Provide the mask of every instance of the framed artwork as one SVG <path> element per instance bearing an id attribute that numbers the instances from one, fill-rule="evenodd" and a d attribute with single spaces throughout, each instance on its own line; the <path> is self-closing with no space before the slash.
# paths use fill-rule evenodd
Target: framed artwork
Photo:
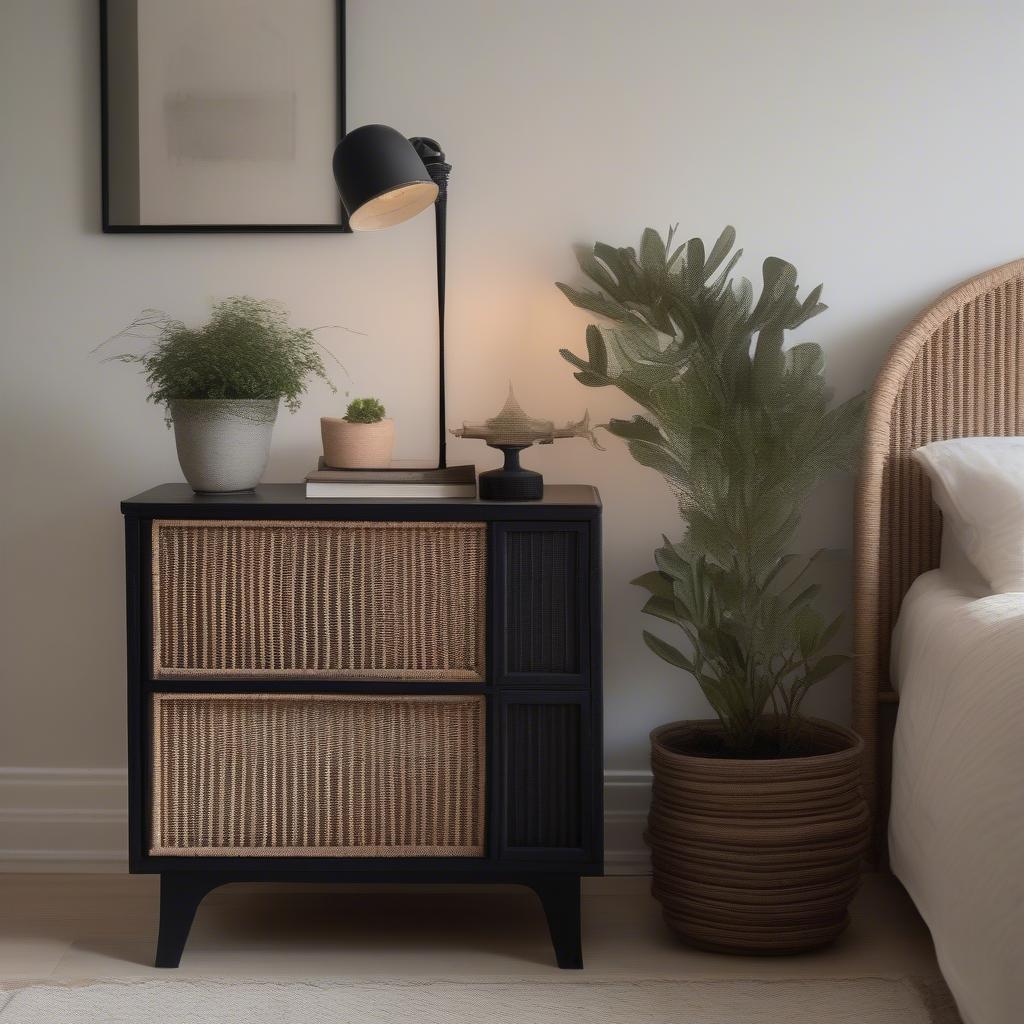
<path id="1" fill-rule="evenodd" d="M 104 232 L 335 232 L 348 230 L 330 167 L 334 148 L 345 132 L 345 12 L 343 0 L 100 0 L 101 42 L 102 219 Z"/>

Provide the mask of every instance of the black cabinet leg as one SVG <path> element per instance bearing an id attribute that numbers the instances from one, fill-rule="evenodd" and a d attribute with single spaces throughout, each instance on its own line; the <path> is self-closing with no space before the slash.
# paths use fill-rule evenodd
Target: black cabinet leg
<path id="1" fill-rule="evenodd" d="M 176 872 L 167 872 L 160 875 L 160 909 L 159 928 L 155 966 L 162 968 L 177 968 L 198 907 L 204 897 L 221 883 L 215 877 L 206 877 Z"/>
<path id="2" fill-rule="evenodd" d="M 582 969 L 580 879 L 577 875 L 532 880 L 529 884 L 541 901 L 547 920 L 558 967 L 564 969 Z"/>

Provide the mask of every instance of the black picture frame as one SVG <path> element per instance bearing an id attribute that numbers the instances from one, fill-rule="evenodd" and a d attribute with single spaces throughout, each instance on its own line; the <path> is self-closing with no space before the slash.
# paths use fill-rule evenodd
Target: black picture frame
<path id="1" fill-rule="evenodd" d="M 324 233 L 351 233 L 346 211 L 338 198 L 338 223 L 308 224 L 167 224 L 135 225 L 115 224 L 110 221 L 109 153 L 108 68 L 108 0 L 99 0 L 101 155 L 101 212 L 102 232 L 106 234 L 128 234 L 235 233 L 239 234 Z M 346 134 L 346 7 L 345 0 L 335 0 L 336 22 L 335 26 L 337 73 L 337 140 Z"/>

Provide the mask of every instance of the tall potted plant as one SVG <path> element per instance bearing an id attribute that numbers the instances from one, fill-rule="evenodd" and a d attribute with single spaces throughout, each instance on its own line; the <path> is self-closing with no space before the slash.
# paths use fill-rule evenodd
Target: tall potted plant
<path id="1" fill-rule="evenodd" d="M 173 424 L 178 458 L 187 481 L 198 492 L 232 492 L 252 489 L 258 484 L 268 461 L 272 433 L 281 399 L 292 412 L 297 411 L 311 375 L 329 382 L 312 330 L 290 326 L 285 311 L 273 303 L 242 296 L 214 303 L 210 320 L 202 327 L 190 327 L 158 311 L 148 310 L 117 337 L 156 334 L 151 350 L 144 353 L 123 353 L 110 358 L 140 366 L 150 390 L 148 400 L 165 406 L 169 423 Z"/>
<path id="2" fill-rule="evenodd" d="M 807 692 L 849 659 L 830 650 L 842 616 L 827 621 L 817 606 L 820 586 L 811 581 L 819 553 L 804 557 L 791 551 L 803 503 L 820 478 L 851 467 L 858 447 L 863 395 L 832 407 L 820 346 L 808 342 L 785 348 L 785 334 L 824 310 L 819 285 L 800 301 L 795 267 L 778 258 L 764 260 L 762 289 L 756 301 L 750 281 L 730 277 L 743 250 L 732 253 L 736 232 L 728 227 L 707 254 L 699 238 L 675 247 L 651 228 L 644 231 L 639 250 L 597 244 L 578 260 L 597 290 L 558 285 L 572 303 L 603 318 L 586 330 L 587 359 L 563 349 L 580 382 L 589 387 L 616 386 L 644 411 L 606 424 L 639 462 L 661 473 L 677 496 L 684 530 L 679 541 L 665 539 L 654 555 L 656 568 L 633 581 L 650 594 L 642 610 L 681 631 L 682 646 L 646 630 L 643 637 L 653 653 L 696 680 L 718 718 L 670 723 L 652 732 L 653 797 L 648 833 L 654 872 L 653 888 L 669 924 L 693 945 L 736 952 L 790 953 L 826 943 L 844 929 L 868 834 L 868 811 L 858 786 L 862 743 L 849 729 L 800 715 Z"/>

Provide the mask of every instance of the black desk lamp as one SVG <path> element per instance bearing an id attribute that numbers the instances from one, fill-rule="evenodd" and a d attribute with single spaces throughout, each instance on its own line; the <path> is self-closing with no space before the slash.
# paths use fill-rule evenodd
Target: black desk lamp
<path id="1" fill-rule="evenodd" d="M 439 352 L 439 470 L 446 467 L 445 361 L 444 340 L 445 274 L 445 239 L 447 182 L 451 168 L 436 140 L 417 137 L 408 139 L 389 126 L 371 124 L 360 127 L 347 134 L 337 146 L 333 159 L 334 175 L 352 230 L 359 231 L 387 228 L 409 219 L 433 204 L 435 209 Z"/>

